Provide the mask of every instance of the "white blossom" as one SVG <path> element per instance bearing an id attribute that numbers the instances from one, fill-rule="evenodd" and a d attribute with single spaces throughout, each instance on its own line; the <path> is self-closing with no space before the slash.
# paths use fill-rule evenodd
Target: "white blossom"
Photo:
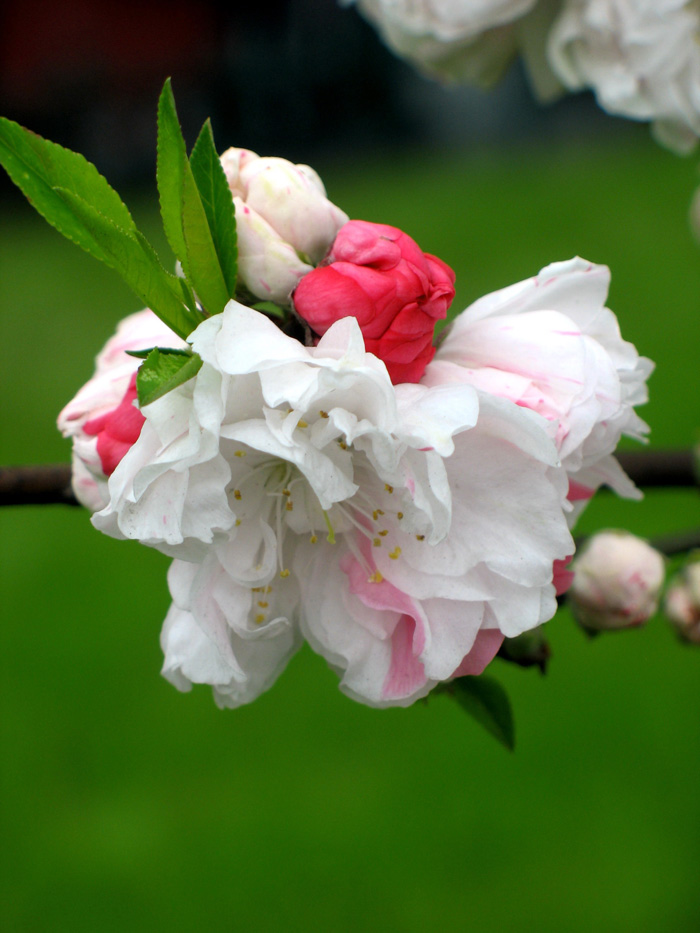
<path id="1" fill-rule="evenodd" d="M 146 422 L 140 436 L 110 478 L 111 503 L 92 520 L 110 534 L 135 538 L 177 557 L 169 576 L 174 602 L 163 633 L 166 676 L 183 689 L 192 681 L 211 683 L 221 705 L 246 703 L 273 681 L 299 643 L 300 633 L 342 674 L 342 688 L 354 698 L 379 706 L 409 703 L 455 673 L 477 673 L 492 658 L 502 638 L 542 623 L 556 611 L 551 565 L 573 551 L 564 515 L 567 482 L 541 418 L 506 401 L 481 394 L 468 385 L 392 385 L 383 362 L 365 351 L 357 320 L 348 317 L 334 324 L 315 347 L 307 347 L 282 333 L 266 316 L 231 301 L 223 313 L 202 323 L 190 340 L 204 362 L 197 377 L 143 409 Z"/>
<path id="2" fill-rule="evenodd" d="M 622 495 L 634 498 L 640 496 L 612 455 L 622 435 L 642 440 L 648 429 L 633 409 L 647 400 L 646 380 L 654 367 L 650 360 L 639 356 L 634 346 L 621 338 L 616 316 L 605 306 L 610 280 L 609 268 L 577 258 L 545 267 L 536 276 L 481 298 L 456 317 L 422 379 L 426 385 L 466 383 L 539 413 L 550 422 L 552 434 L 570 481 L 572 501 L 584 501 L 604 482 Z"/>

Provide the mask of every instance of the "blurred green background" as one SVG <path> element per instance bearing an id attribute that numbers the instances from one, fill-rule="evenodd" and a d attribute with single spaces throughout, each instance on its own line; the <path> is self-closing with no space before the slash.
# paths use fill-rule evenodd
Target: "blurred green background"
<path id="1" fill-rule="evenodd" d="M 691 931 L 700 928 L 697 863 L 700 856 L 700 722 L 698 698 L 700 652 L 680 645 L 659 617 L 645 629 L 587 640 L 563 611 L 548 626 L 554 656 L 546 678 L 496 661 L 491 669 L 507 688 L 516 710 L 517 751 L 506 753 L 445 696 L 402 710 L 374 711 L 340 695 L 334 674 L 307 649 L 297 656 L 272 690 L 248 708 L 219 712 L 205 687 L 182 696 L 160 677 L 159 626 L 167 608 L 166 558 L 145 548 L 100 536 L 81 510 L 56 506 L 5 508 L 0 516 L 3 585 L 2 712 L 3 927 L 12 931 L 269 930 Z M 446 153 L 362 154 L 356 162 L 328 159 L 319 165 L 331 197 L 354 217 L 397 224 L 457 269 L 458 309 L 480 295 L 535 273 L 548 262 L 580 254 L 613 269 L 611 301 L 625 336 L 658 362 L 646 410 L 654 446 L 688 446 L 700 424 L 697 377 L 700 252 L 688 229 L 687 208 L 696 180 L 695 166 L 655 147 L 644 128 L 615 125 L 610 136 Z M 136 301 L 114 276 L 59 237 L 17 197 L 3 204 L 0 287 L 4 341 L 2 463 L 66 461 L 70 450 L 53 427 L 58 410 L 90 375 L 93 356 Z M 601 494 L 580 522 L 580 530 L 622 525 L 646 536 L 688 527 L 700 520 L 696 493 L 656 491 L 638 505 Z M 162 246 L 153 194 L 130 200 L 138 219 Z"/>

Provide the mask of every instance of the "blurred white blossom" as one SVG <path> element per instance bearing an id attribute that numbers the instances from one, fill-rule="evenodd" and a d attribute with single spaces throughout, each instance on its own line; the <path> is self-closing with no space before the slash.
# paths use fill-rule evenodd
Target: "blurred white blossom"
<path id="1" fill-rule="evenodd" d="M 357 5 L 391 49 L 433 77 L 488 86 L 499 79 L 517 55 L 521 57 L 536 97 L 549 101 L 564 91 L 592 90 L 601 107 L 612 114 L 651 122 L 656 140 L 679 153 L 691 151 L 700 135 L 700 6 L 693 0 L 491 0 L 357 0 Z"/>
<path id="2" fill-rule="evenodd" d="M 664 600 L 664 611 L 679 635 L 683 640 L 696 644 L 700 644 L 700 554 L 696 553 L 679 573 L 674 576 L 667 589 Z"/>

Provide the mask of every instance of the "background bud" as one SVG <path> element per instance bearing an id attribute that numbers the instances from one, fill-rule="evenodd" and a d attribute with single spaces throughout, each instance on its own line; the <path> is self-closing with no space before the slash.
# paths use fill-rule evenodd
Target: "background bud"
<path id="1" fill-rule="evenodd" d="M 591 537 L 573 562 L 574 580 L 568 592 L 569 604 L 578 623 L 587 630 L 594 631 L 624 628 L 643 624 L 656 612 L 666 569 L 662 555 L 643 540 L 627 532 L 611 530 L 599 533 Z"/>
<path id="2" fill-rule="evenodd" d="M 667 590 L 664 603 L 664 609 L 667 616 L 681 638 L 686 641 L 696 644 L 700 644 L 700 552 L 695 552 L 686 566 L 672 580 Z"/>

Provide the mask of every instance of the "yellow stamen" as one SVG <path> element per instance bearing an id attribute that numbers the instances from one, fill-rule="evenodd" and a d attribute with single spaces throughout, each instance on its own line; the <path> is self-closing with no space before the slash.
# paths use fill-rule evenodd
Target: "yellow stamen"
<path id="1" fill-rule="evenodd" d="M 421 534 L 416 534 L 415 536 L 418 541 L 422 541 L 425 539 L 425 535 Z"/>
<path id="2" fill-rule="evenodd" d="M 234 497 L 237 501 L 242 499 L 242 495 L 239 489 L 235 489 L 234 492 Z"/>
<path id="3" fill-rule="evenodd" d="M 391 494 L 394 492 L 394 487 L 387 483 L 385 483 L 385 487 L 384 487 L 387 492 Z"/>
<path id="4" fill-rule="evenodd" d="M 328 413 L 322 410 L 320 410 L 319 413 L 320 417 L 326 419 L 329 417 Z"/>
<path id="5" fill-rule="evenodd" d="M 381 546 L 381 539 L 377 537 L 376 536 L 373 540 L 373 547 L 377 547 Z"/>
<path id="6" fill-rule="evenodd" d="M 383 582 L 383 576 L 380 571 L 377 570 L 369 577 L 368 582 L 375 583 L 379 583 Z"/>
<path id="7" fill-rule="evenodd" d="M 255 616 L 255 624 L 259 625 L 265 621 L 265 615 L 261 613 Z"/>
<path id="8" fill-rule="evenodd" d="M 397 518 L 400 520 L 403 519 L 404 515 L 403 512 L 399 511 L 397 514 Z"/>
<path id="9" fill-rule="evenodd" d="M 234 453 L 235 456 L 241 458 L 246 456 L 246 451 L 240 450 L 236 450 Z"/>
<path id="10" fill-rule="evenodd" d="M 310 543 L 313 544 L 317 543 L 318 539 L 316 535 L 317 534 L 312 534 L 310 538 Z"/>
<path id="11" fill-rule="evenodd" d="M 305 420 L 301 419 L 300 419 L 296 425 L 300 428 L 307 428 L 308 424 Z"/>
<path id="12" fill-rule="evenodd" d="M 388 534 L 388 530 L 384 529 L 379 531 L 378 534 L 383 537 L 387 535 Z"/>
<path id="13" fill-rule="evenodd" d="M 262 600 L 257 602 L 257 605 L 261 608 L 265 609 L 268 608 L 269 604 L 267 601 Z"/>
<path id="14" fill-rule="evenodd" d="M 289 569 L 284 569 L 280 571 L 280 577 L 282 578 L 286 578 L 290 576 L 290 572 Z"/>
<path id="15" fill-rule="evenodd" d="M 398 559 L 398 558 L 401 554 L 401 549 L 398 545 L 393 551 L 389 553 L 389 557 L 394 560 Z"/>

